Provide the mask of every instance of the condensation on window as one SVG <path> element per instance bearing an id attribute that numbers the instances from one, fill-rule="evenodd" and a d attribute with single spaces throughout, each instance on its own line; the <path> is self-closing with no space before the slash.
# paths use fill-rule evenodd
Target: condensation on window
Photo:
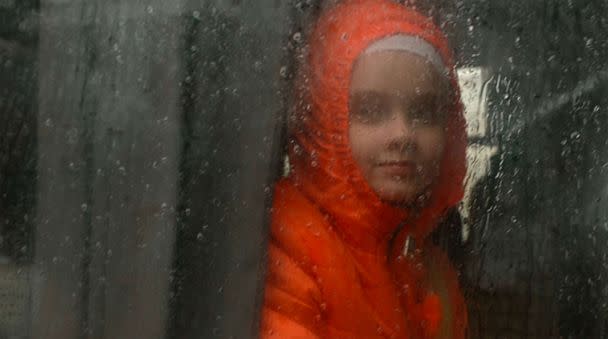
<path id="1" fill-rule="evenodd" d="M 138 338 L 257 337 L 262 300 L 269 218 L 274 182 L 289 172 L 289 161 L 286 156 L 286 122 L 294 101 L 294 77 L 306 51 L 306 40 L 319 13 L 340 1 L 138 0 L 0 0 L 0 338 Z M 415 0 L 399 2 L 432 18 L 446 33 L 454 51 L 467 124 L 467 169 L 464 198 L 458 208 L 459 225 L 456 247 L 460 248 L 460 278 L 468 309 L 469 338 L 603 338 L 608 336 L 608 250 L 608 185 L 608 62 L 608 3 L 597 0 L 511 0 Z"/>

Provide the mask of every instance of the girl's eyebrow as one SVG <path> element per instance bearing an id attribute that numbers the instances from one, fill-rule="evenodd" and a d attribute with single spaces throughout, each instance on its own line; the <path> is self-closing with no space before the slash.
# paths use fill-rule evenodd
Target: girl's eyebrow
<path id="1" fill-rule="evenodd" d="M 412 97 L 410 102 L 414 104 L 424 104 L 435 103 L 441 105 L 448 104 L 451 102 L 453 93 L 450 91 L 443 91 L 436 88 L 433 88 L 418 94 Z"/>
<path id="2" fill-rule="evenodd" d="M 432 103 L 436 102 L 441 99 L 439 95 L 434 91 L 430 91 L 428 92 L 427 92 L 415 95 L 412 99 L 413 104 L 414 103 L 425 104 Z"/>
<path id="3" fill-rule="evenodd" d="M 352 96 L 355 97 L 363 98 L 367 97 L 378 98 L 386 98 L 390 97 L 390 95 L 384 92 L 371 89 L 364 89 L 362 90 L 357 90 L 352 93 Z"/>
<path id="4" fill-rule="evenodd" d="M 377 100 L 393 100 L 402 101 L 404 100 L 404 96 L 397 93 L 389 93 L 372 89 L 363 89 L 361 90 L 357 90 L 352 93 L 352 98 L 356 100 L 361 100 L 367 98 Z M 422 93 L 407 97 L 410 105 L 426 105 L 434 103 L 446 103 L 448 102 L 447 98 L 438 94 L 436 90 L 430 90 Z"/>

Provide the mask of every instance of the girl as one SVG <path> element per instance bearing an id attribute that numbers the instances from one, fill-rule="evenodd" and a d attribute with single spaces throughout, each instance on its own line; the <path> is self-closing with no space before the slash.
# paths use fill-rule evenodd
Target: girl
<path id="1" fill-rule="evenodd" d="M 388 0 L 347 0 L 326 11 L 319 20 L 309 40 L 309 50 L 297 81 L 299 108 L 289 123 L 289 154 L 292 167 L 290 174 L 277 184 L 274 196 L 268 266 L 261 330 L 261 337 L 292 338 L 465 338 L 466 311 L 455 271 L 444 254 L 429 237 L 448 209 L 457 204 L 463 195 L 462 182 L 465 172 L 465 127 L 452 58 L 445 38 L 428 18 Z"/>

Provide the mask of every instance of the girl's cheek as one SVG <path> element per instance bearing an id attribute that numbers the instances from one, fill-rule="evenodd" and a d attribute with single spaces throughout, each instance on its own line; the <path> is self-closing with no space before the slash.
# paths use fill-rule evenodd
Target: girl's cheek
<path id="1" fill-rule="evenodd" d="M 421 133 L 421 137 L 420 141 L 421 147 L 424 151 L 426 158 L 431 159 L 441 158 L 445 144 L 445 135 L 443 129 L 437 129 L 433 128 Z"/>

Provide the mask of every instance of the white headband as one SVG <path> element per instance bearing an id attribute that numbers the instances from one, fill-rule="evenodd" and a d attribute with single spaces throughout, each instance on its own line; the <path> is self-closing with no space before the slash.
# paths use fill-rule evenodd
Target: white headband
<path id="1" fill-rule="evenodd" d="M 406 51 L 424 58 L 434 65 L 441 74 L 449 74 L 449 69 L 445 64 L 435 47 L 420 37 L 402 34 L 392 35 L 393 36 L 386 37 L 374 42 L 364 50 L 363 54 L 367 54 L 384 51 Z"/>

